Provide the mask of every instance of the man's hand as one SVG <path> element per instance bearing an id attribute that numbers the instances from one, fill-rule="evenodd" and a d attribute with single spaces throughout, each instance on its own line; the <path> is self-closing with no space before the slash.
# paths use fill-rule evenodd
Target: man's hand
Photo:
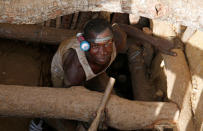
<path id="1" fill-rule="evenodd" d="M 158 38 L 156 38 L 156 41 L 157 45 L 155 47 L 161 51 L 162 53 L 173 56 L 177 56 L 177 54 L 176 53 L 171 51 L 175 46 L 175 44 L 174 43 L 164 39 Z"/>

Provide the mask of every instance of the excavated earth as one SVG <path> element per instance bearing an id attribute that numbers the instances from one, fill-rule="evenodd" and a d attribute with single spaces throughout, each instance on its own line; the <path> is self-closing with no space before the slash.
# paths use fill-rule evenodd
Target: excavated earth
<path id="1" fill-rule="evenodd" d="M 50 86 L 50 80 L 49 69 L 50 63 L 54 48 L 52 49 L 53 46 L 49 48 L 46 47 L 48 46 L 42 46 L 39 44 L 33 44 L 20 41 L 9 40 L 1 39 L 0 42 L 0 84 L 18 85 L 35 86 Z M 0 117 L 0 131 L 27 131 L 30 118 L 16 118 Z"/>

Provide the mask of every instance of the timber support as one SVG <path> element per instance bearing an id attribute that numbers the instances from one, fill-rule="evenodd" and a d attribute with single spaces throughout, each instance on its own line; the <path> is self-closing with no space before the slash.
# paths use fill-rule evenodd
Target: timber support
<path id="1" fill-rule="evenodd" d="M 89 121 L 92 117 L 93 113 L 95 113 L 103 96 L 102 93 L 97 92 L 88 90 L 83 87 L 74 87 L 67 89 L 62 88 L 30 87 L 23 86 L 5 85 L 0 85 L 0 99 L 1 103 L 0 110 L 0 115 L 5 116 L 12 116 L 35 117 L 62 118 L 76 120 L 85 121 Z M 109 100 L 108 104 L 106 106 L 108 112 L 107 114 L 109 119 L 106 123 L 110 126 L 119 129 L 127 130 L 131 130 L 143 128 L 151 128 L 158 123 L 162 121 L 167 121 L 172 124 L 176 123 L 179 115 L 179 111 L 176 104 L 164 102 L 152 102 L 132 101 L 118 97 L 119 96 L 112 95 Z"/>

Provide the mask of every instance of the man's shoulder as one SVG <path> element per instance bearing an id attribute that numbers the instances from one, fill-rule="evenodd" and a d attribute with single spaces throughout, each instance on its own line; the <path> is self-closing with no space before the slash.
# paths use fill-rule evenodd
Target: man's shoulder
<path id="1" fill-rule="evenodd" d="M 62 60 L 63 64 L 65 61 L 69 61 L 69 63 L 72 62 L 76 61 L 74 60 L 77 59 L 77 55 L 76 51 L 72 48 L 68 49 L 63 55 Z"/>
<path id="2" fill-rule="evenodd" d="M 85 80 L 85 74 L 81 64 L 80 64 L 76 51 L 73 49 L 69 49 L 67 53 L 65 53 L 63 59 L 64 57 L 63 62 L 63 66 L 65 78 L 66 79 L 72 84 L 70 85 L 77 85 L 81 83 L 81 81 Z"/>

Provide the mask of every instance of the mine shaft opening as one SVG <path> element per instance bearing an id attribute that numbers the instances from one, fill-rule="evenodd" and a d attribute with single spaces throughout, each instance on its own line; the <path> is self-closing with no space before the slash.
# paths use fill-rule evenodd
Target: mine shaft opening
<path id="1" fill-rule="evenodd" d="M 17 85 L 40 86 L 44 86 L 48 87 L 53 86 L 51 79 L 51 74 L 50 69 L 52 59 L 59 46 L 58 44 L 54 44 L 50 45 L 47 43 L 33 42 L 36 40 L 31 40 L 31 42 L 25 38 L 20 38 L 20 40 L 9 40 L 7 36 L 6 39 L 1 37 L 0 54 L 1 63 L 0 66 L 0 84 Z M 115 94 L 126 99 L 132 100 L 139 100 L 143 101 L 145 97 L 142 89 L 133 90 L 132 86 L 137 87 L 141 86 L 147 88 L 148 92 L 144 91 L 146 96 L 148 97 L 146 101 L 156 101 L 167 102 L 168 100 L 166 96 L 166 78 L 162 75 L 163 71 L 163 60 L 159 52 L 153 47 L 146 44 L 142 45 L 138 42 L 136 47 L 136 51 L 141 52 L 141 56 L 134 64 L 137 68 L 133 70 L 133 75 L 129 66 L 128 56 L 125 54 L 119 54 L 115 60 L 110 67 L 106 71 L 108 75 L 113 77 L 116 79 L 115 88 Z M 129 18 L 128 14 L 111 13 L 111 14 L 99 12 L 80 12 L 78 13 L 72 14 L 65 16 L 63 16 L 53 20 L 49 20 L 45 22 L 34 25 L 40 27 L 50 27 L 60 29 L 64 29 L 81 30 L 88 20 L 96 17 L 108 19 L 110 23 L 115 22 L 120 22 L 126 24 L 130 24 Z M 142 30 L 150 30 L 150 20 L 146 18 L 142 17 L 137 23 L 132 25 Z M 142 96 L 140 96 L 136 99 L 136 96 L 133 96 L 133 93 L 142 94 Z M 27 118 L 26 120 L 22 119 L 26 126 L 29 124 Z M 19 130 L 25 130 L 24 126 L 20 124 Z M 19 118 L 14 118 L 10 121 L 15 121 Z M 2 121 L 6 120 L 1 117 Z M 73 126 L 76 123 L 72 122 Z M 7 127 L 9 129 L 13 127 Z M 96 86 L 96 82 L 94 86 Z M 149 90 L 154 89 L 151 91 Z"/>

